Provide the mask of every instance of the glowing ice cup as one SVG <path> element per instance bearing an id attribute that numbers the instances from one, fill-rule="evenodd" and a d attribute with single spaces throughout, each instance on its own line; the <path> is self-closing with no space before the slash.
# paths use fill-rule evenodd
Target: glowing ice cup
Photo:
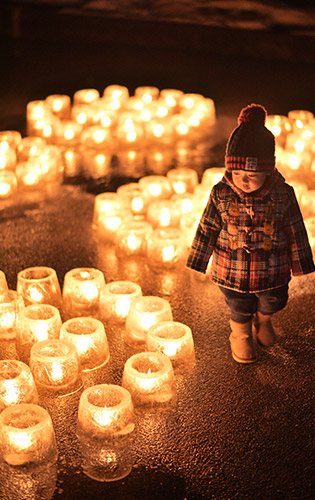
<path id="1" fill-rule="evenodd" d="M 81 367 L 76 347 L 72 344 L 64 340 L 58 339 L 53 339 L 42 341 L 35 344 L 31 349 L 30 366 L 38 391 L 41 393 L 50 395 L 63 396 L 71 394 L 77 391 L 82 387 L 81 372 Z"/>
<path id="2" fill-rule="evenodd" d="M 122 382 L 122 386 L 127 389 L 130 393 L 135 407 L 150 407 L 155 406 L 162 407 L 176 401 L 176 392 L 174 374 L 172 364 L 168 357 L 161 353 L 157 352 L 141 352 L 130 357 L 126 362 L 124 368 Z"/>
<path id="3" fill-rule="evenodd" d="M 83 392 L 80 399 L 78 414 L 78 434 L 88 434 L 92 438 L 105 438 L 128 434 L 133 431 L 135 426 L 133 406 L 130 394 L 126 389 L 117 385 L 102 384 L 90 387 Z"/>
<path id="4" fill-rule="evenodd" d="M 17 292 L 13 290 L 9 290 L 2 295 L 2 299 L 0 302 L 0 339 L 12 339 L 16 337 L 17 332 L 18 328 L 19 316 L 21 312 L 24 308 L 24 302 L 22 296 Z"/>
<path id="5" fill-rule="evenodd" d="M 22 295 L 25 305 L 36 304 L 50 304 L 58 308 L 60 307 L 61 301 L 61 293 L 56 271 L 50 267 L 40 266 L 38 267 L 30 267 L 19 272 L 17 276 L 17 291 Z"/>
<path id="6" fill-rule="evenodd" d="M 19 466 L 31 463 L 49 463 L 54 462 L 57 458 L 57 451 L 54 431 L 51 419 L 48 412 L 43 408 L 37 405 L 31 404 L 19 404 L 5 409 L 0 415 L 0 451 L 1 459 L 8 464 L 14 466 Z"/>
<path id="7" fill-rule="evenodd" d="M 171 308 L 169 303 L 167 300 L 160 297 L 152 296 L 144 296 L 136 299 L 131 303 L 128 315 L 127 316 L 125 330 L 125 341 L 130 345 L 135 346 L 140 345 L 145 343 L 148 330 L 154 324 L 160 321 L 167 320 L 173 320 Z"/>
<path id="8" fill-rule="evenodd" d="M 31 371 L 28 365 L 27 365 L 21 361 L 15 360 L 0 360 L 0 412 L 5 408 L 16 404 L 25 403 L 38 403 L 38 394 Z"/>
<path id="9" fill-rule="evenodd" d="M 37 342 L 50 339 L 57 339 L 59 338 L 62 322 L 59 311 L 56 307 L 48 304 L 33 304 L 25 307 L 20 313 L 18 327 L 15 344 L 17 352 L 21 360 L 28 363 L 32 346 Z"/>
<path id="10" fill-rule="evenodd" d="M 129 312 L 131 304 L 137 298 L 142 296 L 142 291 L 139 285 L 130 281 L 115 281 L 110 283 L 106 284 L 101 295 L 101 307 L 103 320 L 108 321 L 112 321 L 117 323 L 121 323 L 125 322 Z"/>
<path id="11" fill-rule="evenodd" d="M 99 303 L 101 291 L 105 285 L 105 281 L 103 273 L 100 270 L 92 268 L 77 268 L 69 271 L 65 274 L 62 294 L 63 298 L 63 312 L 66 318 L 81 316 L 98 316 L 99 312 Z"/>
<path id="12" fill-rule="evenodd" d="M 103 323 L 95 318 L 89 317 L 71 318 L 62 324 L 60 335 L 60 339 L 64 340 L 74 345 L 78 353 L 81 365 L 83 371 L 86 371 L 98 368 L 102 366 L 108 362 L 110 356 L 105 329 Z"/>
<path id="13" fill-rule="evenodd" d="M 179 322 L 171 321 L 163 321 L 152 326 L 147 333 L 146 347 L 148 351 L 160 352 L 166 355 L 171 361 L 174 369 L 182 368 L 183 369 L 188 368 L 194 364 L 195 360 L 194 345 L 191 329 L 186 325 Z"/>

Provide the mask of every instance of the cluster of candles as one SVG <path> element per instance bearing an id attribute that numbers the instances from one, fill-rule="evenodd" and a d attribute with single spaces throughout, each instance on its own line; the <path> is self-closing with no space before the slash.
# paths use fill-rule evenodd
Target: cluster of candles
<path id="1" fill-rule="evenodd" d="M 134 95 L 130 96 L 128 88 L 120 85 L 110 85 L 104 89 L 102 97 L 97 89 L 83 89 L 75 92 L 72 100 L 67 94 L 48 95 L 45 99 L 28 102 L 26 109 L 27 136 L 23 138 L 18 131 L 0 131 L 0 199 L 12 196 L 17 188 L 24 190 L 38 188 L 43 184 L 61 182 L 64 176 L 74 176 L 83 171 L 88 172 L 89 176 L 99 178 L 107 174 L 114 154 L 121 159 L 123 164 L 134 161 L 140 151 L 149 146 L 148 156 L 156 165 L 170 161 L 170 150 L 181 142 L 202 141 L 208 134 L 216 120 L 214 100 L 192 92 L 188 94 L 176 89 L 159 89 L 155 87 L 142 86 L 135 89 Z"/>
<path id="2" fill-rule="evenodd" d="M 19 359 L 0 360 L 0 460 L 10 466 L 17 466 L 55 461 L 58 456 L 53 425 L 49 414 L 40 404 L 41 398 L 66 396 L 83 389 L 82 372 L 98 369 L 109 361 L 110 355 L 105 326 L 111 323 L 122 326 L 125 332 L 125 342 L 135 350 L 135 354 L 128 358 L 124 366 L 121 385 L 103 384 L 89 387 L 82 392 L 79 403 L 77 423 L 77 434 L 86 458 L 89 454 L 95 458 L 95 448 L 102 457 L 109 445 L 122 447 L 123 437 L 128 438 L 135 428 L 135 409 L 164 408 L 176 402 L 175 373 L 193 367 L 195 362 L 194 345 L 191 329 L 186 325 L 175 321 L 168 300 L 155 296 L 143 296 L 140 285 L 129 281 L 114 281 L 106 284 L 102 271 L 92 268 L 76 268 L 65 273 L 62 292 L 55 270 L 48 267 L 32 267 L 18 272 L 16 290 L 8 289 L 5 273 L 0 270 L 0 340 L 14 340 Z M 130 472 L 130 462 L 128 467 L 123 467 L 113 479 L 118 479 Z M 95 476 L 95 466 L 87 475 Z"/>
<path id="3" fill-rule="evenodd" d="M 184 263 L 202 213 L 209 197 L 212 186 L 222 178 L 224 172 L 224 168 L 210 168 L 205 170 L 199 183 L 197 172 L 193 169 L 186 167 L 178 167 L 168 171 L 165 175 L 150 175 L 140 178 L 138 182 L 134 182 L 122 185 L 114 192 L 106 192 L 96 195 L 94 204 L 93 225 L 100 239 L 115 245 L 115 251 L 118 257 L 127 257 L 144 256 L 149 267 L 153 270 L 158 271 L 162 269 L 179 269 L 184 267 Z"/>
<path id="4" fill-rule="evenodd" d="M 266 121 L 266 126 L 271 130 L 275 137 L 276 141 L 276 148 L 277 168 L 294 188 L 304 219 L 311 247 L 315 256 L 315 139 L 315 118 L 313 112 L 306 110 L 292 110 L 286 115 L 268 115 Z"/>

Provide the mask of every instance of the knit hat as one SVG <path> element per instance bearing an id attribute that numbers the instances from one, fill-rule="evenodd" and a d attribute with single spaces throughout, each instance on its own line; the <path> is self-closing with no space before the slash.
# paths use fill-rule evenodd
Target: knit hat
<path id="1" fill-rule="evenodd" d="M 272 172 L 275 168 L 275 139 L 272 133 L 264 126 L 267 113 L 266 109 L 262 106 L 257 104 L 251 104 L 242 109 L 238 118 L 238 127 L 235 128 L 229 138 L 226 149 L 225 164 L 227 171 L 238 170 L 242 170 L 258 172 Z"/>

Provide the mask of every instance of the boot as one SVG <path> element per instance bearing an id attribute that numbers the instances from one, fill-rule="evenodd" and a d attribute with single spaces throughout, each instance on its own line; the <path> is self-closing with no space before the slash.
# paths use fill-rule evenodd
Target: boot
<path id="1" fill-rule="evenodd" d="M 252 334 L 252 321 L 245 323 L 240 323 L 230 320 L 230 324 L 232 331 L 230 337 L 229 337 L 233 359 L 240 363 L 252 363 L 257 360 L 255 347 L 253 343 Z"/>
<path id="2" fill-rule="evenodd" d="M 257 311 L 254 317 L 253 324 L 254 330 L 256 334 L 258 342 L 265 347 L 270 347 L 274 344 L 276 340 L 276 336 L 271 320 L 271 315 L 265 315 Z"/>

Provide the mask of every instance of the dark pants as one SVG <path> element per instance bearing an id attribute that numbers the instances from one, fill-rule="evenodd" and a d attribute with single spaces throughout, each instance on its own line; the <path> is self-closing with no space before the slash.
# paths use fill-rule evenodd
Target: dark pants
<path id="1" fill-rule="evenodd" d="M 245 323 L 251 320 L 256 311 L 258 311 L 265 315 L 271 315 L 282 309 L 286 306 L 288 298 L 288 285 L 284 285 L 284 286 L 273 289 L 255 293 L 243 293 L 239 292 L 219 286 L 219 287 L 225 298 L 225 300 L 231 312 L 231 319 L 236 322 Z"/>

